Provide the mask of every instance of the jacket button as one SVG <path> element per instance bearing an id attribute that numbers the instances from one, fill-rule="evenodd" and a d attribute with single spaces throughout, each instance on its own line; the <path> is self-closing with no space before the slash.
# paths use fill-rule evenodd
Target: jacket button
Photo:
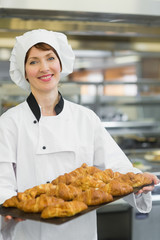
<path id="1" fill-rule="evenodd" d="M 38 121 L 34 120 L 33 123 L 36 124 L 37 122 Z"/>
<path id="2" fill-rule="evenodd" d="M 41 148 L 45 150 L 46 148 L 46 146 L 44 146 Z"/>

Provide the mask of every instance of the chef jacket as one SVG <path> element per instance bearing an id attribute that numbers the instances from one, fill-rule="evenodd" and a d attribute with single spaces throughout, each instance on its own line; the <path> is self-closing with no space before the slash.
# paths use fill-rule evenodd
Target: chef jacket
<path id="1" fill-rule="evenodd" d="M 58 176 L 71 171 L 85 163 L 91 166 L 93 165 L 101 169 L 105 169 L 110 168 L 114 171 L 125 173 L 129 171 L 138 172 L 138 170 L 133 167 L 131 163 L 107 131 L 102 125 L 100 120 L 96 114 L 91 110 L 80 105 L 67 101 L 61 97 L 59 102 L 55 109 L 58 115 L 54 116 L 41 116 L 41 108 L 37 103 L 33 95 L 31 93 L 26 101 L 10 109 L 0 117 L 0 151 L 1 155 L 0 162 L 0 203 L 16 194 L 34 186 L 48 182 L 50 182 Z M 27 220 L 17 223 L 13 219 L 9 223 L 5 223 L 2 217 L 2 235 L 4 240 L 48 240 L 53 239 L 66 240 L 70 240 L 74 239 L 79 240 L 97 240 L 96 212 L 94 211 L 60 225 L 55 225 L 35 221 Z M 151 194 L 144 194 L 137 198 L 132 194 L 127 197 L 128 202 L 142 212 L 149 212 L 151 209 Z"/>

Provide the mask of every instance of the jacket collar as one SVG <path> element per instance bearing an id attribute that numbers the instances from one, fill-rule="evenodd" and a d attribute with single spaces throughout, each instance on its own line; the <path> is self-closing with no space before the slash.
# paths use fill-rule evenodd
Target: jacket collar
<path id="1" fill-rule="evenodd" d="M 28 100 L 26 100 L 32 112 L 36 118 L 38 122 L 40 120 L 41 114 L 40 108 L 33 94 L 31 92 L 30 94 L 27 99 Z M 63 110 L 64 102 L 64 100 L 61 94 L 60 93 L 59 91 L 60 99 L 56 106 L 55 105 L 55 109 L 54 109 L 57 115 Z"/>

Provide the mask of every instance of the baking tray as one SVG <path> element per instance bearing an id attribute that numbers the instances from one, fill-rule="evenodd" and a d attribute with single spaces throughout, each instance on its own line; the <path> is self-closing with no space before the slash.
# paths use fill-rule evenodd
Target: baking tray
<path id="1" fill-rule="evenodd" d="M 27 220 L 27 219 L 30 220 L 38 221 L 48 223 L 59 225 L 69 221 L 74 220 L 74 219 L 90 212 L 94 210 L 96 210 L 117 200 L 118 200 L 128 195 L 130 195 L 129 194 L 118 197 L 114 197 L 112 202 L 106 203 L 102 203 L 104 204 L 94 206 L 90 206 L 85 210 L 73 216 L 69 217 L 58 217 L 46 219 L 42 219 L 40 215 L 42 214 L 40 213 L 27 213 L 22 211 L 18 209 L 13 207 L 9 207 L 7 208 L 0 205 L 0 215 L 5 216 L 9 215 L 13 217 L 14 218 L 19 218 Z M 134 188 L 134 190 L 133 192 L 135 193 L 143 187 L 138 187 L 140 188 Z"/>

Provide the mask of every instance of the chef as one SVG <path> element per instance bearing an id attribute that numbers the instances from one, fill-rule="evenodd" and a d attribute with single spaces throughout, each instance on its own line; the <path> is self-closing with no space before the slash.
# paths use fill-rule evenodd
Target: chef
<path id="1" fill-rule="evenodd" d="M 11 54 L 10 63 L 10 75 L 13 82 L 25 90 L 29 91 L 29 96 L 25 101 L 5 112 L 0 118 L 0 151 L 1 155 L 0 162 L 0 203 L 20 192 L 37 185 L 50 182 L 58 176 L 71 171 L 85 163 L 89 165 L 93 165 L 101 169 L 111 168 L 112 170 L 124 173 L 130 171 L 135 172 L 139 172 L 130 162 L 116 143 L 102 125 L 100 120 L 94 112 L 84 107 L 68 101 L 63 98 L 59 91 L 58 86 L 60 79 L 73 71 L 74 55 L 65 35 L 61 33 L 39 29 L 30 31 L 16 38 L 16 42 Z M 2 217 L 1 232 L 1 238 L 5 240 L 48 240 L 52 239 L 67 240 L 97 240 L 97 235 L 96 212 L 94 211 L 61 225 L 57 225 L 42 223 L 37 221 L 14 219 L 10 216 Z M 131 194 L 126 199 L 129 203 L 143 213 L 150 212 L 152 205 L 151 196 L 150 192 L 154 186 L 142 189 L 138 195 Z M 150 174 L 155 184 L 160 181 L 155 176 Z"/>

